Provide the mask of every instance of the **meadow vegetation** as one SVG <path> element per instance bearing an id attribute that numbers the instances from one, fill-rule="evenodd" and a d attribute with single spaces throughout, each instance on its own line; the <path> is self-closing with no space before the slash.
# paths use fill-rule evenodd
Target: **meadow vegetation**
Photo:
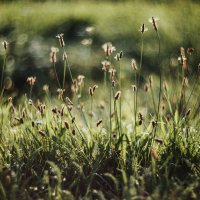
<path id="1" fill-rule="evenodd" d="M 76 49 L 75 38 L 65 37 L 65 32 L 62 28 L 62 22 L 72 16 L 82 21 L 87 16 L 91 21 L 90 14 L 86 14 L 87 9 L 82 4 L 75 9 L 80 9 L 78 14 L 73 13 L 73 2 L 67 15 L 59 3 L 54 5 L 54 14 L 51 18 L 47 17 L 52 4 L 32 4 L 39 9 L 31 7 L 27 15 L 32 17 L 16 19 L 8 13 L 13 9 L 17 14 L 20 4 L 8 4 L 5 9 L 1 8 L 6 18 L 1 24 L 9 19 L 15 25 L 11 36 L 2 41 L 1 54 L 2 59 L 0 86 L 0 200 L 13 199 L 122 199 L 200 199 L 200 153 L 199 117 L 200 104 L 199 91 L 200 67 L 198 58 L 198 38 L 194 29 L 198 27 L 196 21 L 191 21 L 190 31 L 194 31 L 194 37 L 188 42 L 184 43 L 187 36 L 172 28 L 173 39 L 167 31 L 172 25 L 168 20 L 174 18 L 168 13 L 167 17 L 162 11 L 156 13 L 161 20 L 149 15 L 151 6 L 147 4 L 141 6 L 138 2 L 134 4 L 143 11 L 135 10 L 137 18 L 132 17 L 132 8 L 129 7 L 131 3 L 123 3 L 127 13 L 130 13 L 126 19 L 127 24 L 119 21 L 113 22 L 116 32 L 112 31 L 109 23 L 109 17 L 113 15 L 122 16 L 124 12 L 120 12 L 121 4 L 99 4 L 100 8 L 96 10 L 95 4 L 87 4 L 95 14 L 98 29 L 94 31 L 93 23 L 84 24 L 83 34 L 87 33 L 93 41 L 94 48 L 88 48 L 81 59 L 81 53 Z M 38 73 L 26 76 L 24 92 L 17 96 L 16 90 L 13 86 L 12 75 L 8 78 L 11 56 L 18 57 L 16 49 L 20 48 L 20 41 L 28 41 L 21 44 L 21 48 L 31 43 L 30 39 L 37 31 L 51 44 L 47 55 L 44 49 L 48 46 L 43 39 L 39 40 L 43 49 L 38 53 L 44 52 L 36 62 L 41 65 L 38 69 Z M 90 66 L 100 63 L 100 69 L 95 77 L 90 77 Z M 133 44 L 120 41 L 120 34 L 125 34 L 128 40 L 135 42 L 136 49 L 132 52 Z M 51 77 L 41 75 L 44 63 L 48 63 Z M 197 14 L 198 4 L 191 4 L 195 20 Z M 109 15 L 104 15 L 100 17 L 102 8 L 108 9 Z M 175 39 L 172 47 L 168 47 L 167 40 Z M 118 13 L 111 13 L 112 6 L 118 7 Z M 118 23 L 122 26 L 124 31 L 117 33 Z M 76 70 L 73 66 L 73 61 L 82 68 Z M 162 4 L 157 5 L 154 9 L 158 11 L 162 8 Z M 32 36 L 29 27 L 35 27 L 35 32 Z M 44 11 L 40 19 L 33 18 Z M 136 28 L 130 34 L 128 26 Z M 14 42 L 8 40 L 14 37 L 18 39 Z M 58 30 L 53 30 L 59 21 Z M 91 56 L 83 62 L 87 54 Z M 186 26 L 182 23 L 179 30 Z M 177 10 L 177 16 L 183 14 Z M 46 37 L 49 28 L 50 36 Z M 27 48 L 20 51 L 26 53 Z M 153 65 L 155 70 L 148 68 Z M 88 44 L 91 40 L 83 41 Z M 181 41 L 185 45 L 178 45 Z M 13 65 L 21 61 L 15 61 Z M 73 44 L 70 48 L 69 42 Z M 169 58 L 170 62 L 165 61 Z"/>

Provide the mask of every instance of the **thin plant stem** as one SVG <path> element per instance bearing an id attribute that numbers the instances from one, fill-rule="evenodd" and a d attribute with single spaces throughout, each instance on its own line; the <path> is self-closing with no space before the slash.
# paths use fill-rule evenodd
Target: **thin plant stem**
<path id="1" fill-rule="evenodd" d="M 55 74 L 59 88 L 61 88 L 61 84 L 60 84 L 58 76 L 55 65 L 55 61 L 53 64 Z"/>
<path id="2" fill-rule="evenodd" d="M 110 115 L 109 113 L 110 117 L 110 150 L 111 152 L 112 140 L 112 81 L 110 77 Z"/>
<path id="3" fill-rule="evenodd" d="M 159 97 L 158 101 L 157 116 L 157 121 L 159 117 L 160 105 L 161 100 L 162 86 L 162 70 L 160 64 L 160 37 L 158 31 L 156 31 L 158 40 L 158 46 L 159 44 L 158 49 L 158 60 L 159 74 Z"/>
<path id="4" fill-rule="evenodd" d="M 2 69 L 1 78 L 1 89 L 3 92 L 3 84 L 4 72 L 6 67 L 7 53 L 5 50 L 4 60 Z"/>
<path id="5" fill-rule="evenodd" d="M 66 69 L 67 65 L 66 60 L 64 60 L 64 64 L 63 75 L 63 88 L 64 90 L 65 83 L 66 73 Z"/>
<path id="6" fill-rule="evenodd" d="M 120 124 L 120 129 L 122 135 L 122 115 L 121 104 L 122 106 L 121 97 L 119 100 L 119 114 L 120 118 L 119 116 Z M 122 89 L 121 74 L 121 59 L 119 62 L 119 88 L 122 94 Z"/>

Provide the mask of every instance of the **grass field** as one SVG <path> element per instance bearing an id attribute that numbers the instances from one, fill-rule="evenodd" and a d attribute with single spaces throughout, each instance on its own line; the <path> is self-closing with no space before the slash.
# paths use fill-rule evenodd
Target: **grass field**
<path id="1" fill-rule="evenodd" d="M 0 97 L 0 200 L 47 199 L 55 200 L 66 199 L 135 199 L 139 200 L 148 199 L 166 199 L 175 200 L 200 199 L 200 137 L 199 133 L 200 111 L 199 83 L 200 75 L 198 33 L 199 28 L 198 19 L 199 4 L 183 2 L 180 10 L 178 2 L 170 4 L 141 4 L 137 2 L 133 3 L 79 3 L 79 7 L 75 3 L 15 4 L 2 4 L 0 8 L 0 15 L 5 18 L 0 18 L 0 30 L 9 35 L 2 40 L 1 52 Z M 25 87 L 18 96 L 12 82 L 12 77 L 17 71 L 12 72 L 11 68 L 21 63 L 25 66 L 32 63 L 25 63 L 27 51 L 35 59 L 34 63 L 39 66 L 36 74 L 22 70 L 26 77 Z M 91 25 L 96 28 L 96 33 L 92 37 L 94 46 L 83 54 L 77 41 L 79 37 L 75 34 Z M 93 65 L 100 68 L 93 77 L 89 67 Z M 51 72 L 51 77 L 47 76 L 43 69 L 46 64 Z M 182 16 L 192 9 L 192 20 Z M 75 27 L 69 25 L 70 19 L 73 23 L 81 22 Z M 36 47 L 39 52 L 31 51 L 29 47 Z M 92 56 L 85 62 L 85 57 L 88 53 Z M 132 43 L 136 45 L 136 50 L 132 51 Z M 156 21 L 155 15 L 164 20 Z M 32 40 L 38 44 L 30 46 Z M 71 27 L 69 32 L 63 27 Z M 147 24 L 148 23 L 148 31 L 144 31 Z M 132 12 L 132 5 L 137 8 Z M 151 24 L 147 21 L 151 16 Z M 65 6 L 70 8 L 67 13 Z M 110 40 L 114 46 L 110 43 L 104 43 Z M 16 17 L 10 13 L 15 13 Z"/>

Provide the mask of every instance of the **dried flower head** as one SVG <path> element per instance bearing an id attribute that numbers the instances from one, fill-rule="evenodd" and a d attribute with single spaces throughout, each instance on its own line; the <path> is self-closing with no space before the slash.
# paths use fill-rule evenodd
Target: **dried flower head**
<path id="1" fill-rule="evenodd" d="M 117 91 L 115 94 L 114 99 L 116 100 L 120 99 L 121 95 L 121 91 Z"/>
<path id="2" fill-rule="evenodd" d="M 135 59 L 132 59 L 131 62 L 131 66 L 134 71 L 138 69 L 137 66 Z"/>
<path id="3" fill-rule="evenodd" d="M 5 50 L 8 48 L 8 42 L 7 41 L 3 41 L 2 44 Z"/>
<path id="4" fill-rule="evenodd" d="M 81 44 L 87 47 L 91 46 L 93 42 L 94 41 L 90 38 L 86 38 L 88 39 L 83 39 L 81 42 Z"/>
<path id="5" fill-rule="evenodd" d="M 143 34 L 144 32 L 148 31 L 148 28 L 145 27 L 145 23 L 144 25 L 143 23 L 139 31 Z"/>
<path id="6" fill-rule="evenodd" d="M 158 30 L 157 23 L 156 22 L 160 20 L 156 17 L 151 16 L 153 17 L 149 19 L 149 22 L 152 23 L 154 30 L 157 31 Z"/>
<path id="7" fill-rule="evenodd" d="M 57 57 L 56 56 L 57 52 L 59 52 L 59 49 L 55 47 L 51 47 L 50 60 L 50 62 L 55 63 L 57 61 Z"/>
<path id="8" fill-rule="evenodd" d="M 112 47 L 112 43 L 110 42 L 103 44 L 102 47 L 104 51 L 106 56 L 110 56 L 114 50 L 115 52 L 116 50 L 116 49 L 113 45 Z"/>
<path id="9" fill-rule="evenodd" d="M 101 62 L 102 66 L 102 70 L 105 71 L 109 69 L 111 64 L 110 62 L 105 60 L 106 61 L 103 61 Z"/>
<path id="10" fill-rule="evenodd" d="M 34 85 L 36 81 L 36 77 L 29 77 L 28 76 L 27 81 L 30 86 L 33 86 Z"/>
<path id="11" fill-rule="evenodd" d="M 78 82 L 75 78 L 73 81 L 73 85 L 72 83 L 71 88 L 72 92 L 77 93 L 79 88 L 78 86 Z"/>
<path id="12" fill-rule="evenodd" d="M 65 46 L 64 37 L 63 39 L 64 34 L 62 33 L 60 34 L 59 34 L 56 36 L 59 40 L 60 46 L 63 48 Z"/>
<path id="13" fill-rule="evenodd" d="M 120 61 L 122 59 L 123 55 L 123 51 L 120 51 L 119 54 L 118 52 L 114 58 L 118 61 Z"/>

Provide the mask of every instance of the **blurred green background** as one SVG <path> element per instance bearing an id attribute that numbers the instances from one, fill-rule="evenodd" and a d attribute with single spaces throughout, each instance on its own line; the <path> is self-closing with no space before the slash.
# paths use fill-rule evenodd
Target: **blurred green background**
<path id="1" fill-rule="evenodd" d="M 126 83 L 134 79 L 134 74 L 130 66 L 131 58 L 134 58 L 139 63 L 140 56 L 141 38 L 140 27 L 144 22 L 150 31 L 144 33 L 144 51 L 142 76 L 158 72 L 156 61 L 158 46 L 156 34 L 148 20 L 152 16 L 159 18 L 158 25 L 161 42 L 161 64 L 164 70 L 164 74 L 176 78 L 175 73 L 178 66 L 177 60 L 181 45 L 186 49 L 192 46 L 195 50 L 189 61 L 189 74 L 196 70 L 200 59 L 199 51 L 200 47 L 199 37 L 200 35 L 200 1 L 196 0 L 146 0 L 86 1 L 79 0 L 63 1 L 43 1 L 45 0 L 29 1 L 6 0 L 0 2 L 0 41 L 8 40 L 9 44 L 9 48 L 6 72 L 6 76 L 11 77 L 17 95 L 27 90 L 26 85 L 26 80 L 28 76 L 37 76 L 37 84 L 34 90 L 37 94 L 41 89 L 42 85 L 47 84 L 56 86 L 56 81 L 51 79 L 50 72 L 52 65 L 49 60 L 51 46 L 60 47 L 56 35 L 63 32 L 70 64 L 75 78 L 79 74 L 86 76 L 88 81 L 102 82 L 103 78 L 101 63 L 105 58 L 104 52 L 101 47 L 103 43 L 111 41 L 118 51 L 123 50 L 124 54 L 123 64 L 123 76 Z M 62 79 L 63 66 L 62 59 L 62 50 L 58 55 L 58 62 L 56 65 L 60 79 Z M 1 44 L 0 51 L 0 68 L 2 70 L 4 50 Z M 88 46 L 82 44 L 84 39 L 92 39 L 92 44 Z M 95 31 L 91 34 L 86 31 L 86 27 L 94 27 Z M 68 89 L 70 84 L 65 84 Z M 70 80 L 67 74 L 68 82 Z M 112 62 L 117 65 L 115 61 Z"/>

